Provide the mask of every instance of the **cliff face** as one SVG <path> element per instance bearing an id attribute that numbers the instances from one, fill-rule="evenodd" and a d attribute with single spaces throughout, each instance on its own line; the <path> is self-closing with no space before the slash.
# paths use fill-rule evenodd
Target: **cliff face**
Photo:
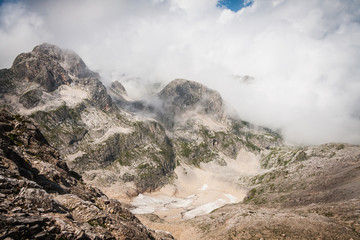
<path id="1" fill-rule="evenodd" d="M 53 45 L 47 44 L 42 44 L 34 48 L 32 52 L 20 54 L 15 60 L 10 70 L 10 74 L 14 80 L 13 83 L 14 88 L 10 88 L 10 90 L 15 90 L 16 93 L 21 94 L 23 101 L 22 103 L 24 107 L 29 108 L 36 106 L 37 104 L 28 104 L 28 100 L 32 92 L 38 90 L 37 99 L 38 104 L 41 101 L 41 95 L 38 91 L 51 92 L 57 90 L 60 86 L 64 85 L 68 86 L 73 85 L 77 86 L 85 90 L 90 94 L 89 99 L 91 100 L 102 109 L 107 110 L 112 106 L 111 99 L 107 94 L 106 90 L 99 80 L 99 75 L 89 70 L 80 57 L 75 53 L 69 50 L 63 50 Z"/>
<path id="2" fill-rule="evenodd" d="M 4 110 L 0 110 L 0 196 L 1 200 L 0 209 L 0 238 L 23 239 L 27 238 L 36 239 L 173 239 L 170 235 L 163 232 L 156 233 L 142 225 L 138 219 L 122 206 L 120 202 L 107 198 L 100 190 L 86 185 L 79 174 L 70 170 L 65 162 L 61 160 L 59 152 L 54 148 L 50 146 L 38 128 L 27 118 L 17 115 L 13 116 Z"/>
<path id="3" fill-rule="evenodd" d="M 230 119 L 226 113 L 223 101 L 219 93 L 198 83 L 186 80 L 175 80 L 168 84 L 156 97 L 157 105 L 143 101 L 129 101 L 125 88 L 118 82 L 113 83 L 108 92 L 101 82 L 98 74 L 90 71 L 79 56 L 72 51 L 64 50 L 49 44 L 43 44 L 34 48 L 32 52 L 20 54 L 15 60 L 11 69 L 2 69 L 0 77 L 0 104 L 13 112 L 27 115 L 35 121 L 50 144 L 58 149 L 62 157 L 67 160 L 70 167 L 83 175 L 86 180 L 98 186 L 107 187 L 119 183 L 127 186 L 126 194 L 133 195 L 148 190 L 154 190 L 170 182 L 174 176 L 173 172 L 177 163 L 194 165 L 199 167 L 202 162 L 214 161 L 224 166 L 227 159 L 235 159 L 241 149 L 258 153 L 268 147 L 281 145 L 281 137 L 275 133 L 240 120 Z"/>
<path id="4" fill-rule="evenodd" d="M 71 168 L 78 171 L 95 184 L 110 185 L 115 182 L 131 182 L 136 185 L 131 185 L 131 194 L 135 194 L 139 191 L 152 190 L 167 183 L 175 167 L 174 154 L 171 142 L 166 135 L 164 128 L 152 120 L 142 118 L 137 119 L 121 110 L 114 105 L 105 87 L 101 82 L 98 74 L 91 71 L 77 54 L 69 50 L 64 50 L 49 44 L 43 44 L 34 48 L 32 52 L 20 54 L 15 60 L 11 69 L 3 69 L 0 79 L 1 90 L 0 101 L 2 105 L 13 112 L 28 115 L 38 124 L 45 137 L 51 145 L 59 149 L 61 156 L 68 161 Z M 109 179 L 105 181 L 96 175 L 95 171 L 106 171 Z M 118 91 L 125 91 L 120 85 L 116 85 Z"/>
<path id="5" fill-rule="evenodd" d="M 169 83 L 158 95 L 163 103 L 163 108 L 161 112 L 160 118 L 164 124 L 170 128 L 174 126 L 178 122 L 182 120 L 182 114 L 191 111 L 195 111 L 200 114 L 208 115 L 220 121 L 225 119 L 224 103 L 219 93 L 199 83 L 182 79 L 178 79 Z"/>
<path id="6" fill-rule="evenodd" d="M 282 145 L 282 140 L 280 135 L 268 129 L 253 125 L 245 121 L 231 117 L 226 111 L 224 102 L 219 93 L 199 83 L 182 79 L 178 79 L 169 83 L 158 95 L 162 104 L 157 116 L 158 120 L 163 123 L 171 134 L 179 161 L 197 166 L 204 162 L 214 161 L 223 166 L 228 159 L 236 159 L 241 149 L 258 154 L 265 149 Z"/>

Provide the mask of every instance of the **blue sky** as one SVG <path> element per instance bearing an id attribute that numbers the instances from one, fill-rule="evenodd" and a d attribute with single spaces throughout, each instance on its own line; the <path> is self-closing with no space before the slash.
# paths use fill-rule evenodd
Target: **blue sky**
<path id="1" fill-rule="evenodd" d="M 18 0 L 0 0 L 0 5 L 1 5 L 5 2 L 15 2 Z"/>
<path id="2" fill-rule="evenodd" d="M 236 12 L 245 7 L 251 6 L 253 2 L 254 1 L 244 0 L 219 0 L 217 6 L 220 7 L 224 7 Z M 16 2 L 19 0 L 0 0 L 0 5 L 1 5 L 5 2 Z"/>
<path id="3" fill-rule="evenodd" d="M 229 9 L 235 12 L 236 12 L 241 9 L 245 7 L 251 6 L 253 2 L 254 1 L 238 0 L 219 0 L 217 6 L 222 7 L 228 8 Z"/>

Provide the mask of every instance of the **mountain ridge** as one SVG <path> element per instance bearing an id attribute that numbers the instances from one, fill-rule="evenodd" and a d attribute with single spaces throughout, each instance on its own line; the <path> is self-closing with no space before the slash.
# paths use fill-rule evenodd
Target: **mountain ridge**
<path id="1" fill-rule="evenodd" d="M 0 209 L 0 238 L 5 239 L 23 239 L 27 238 L 36 239 L 156 239 L 173 239 L 171 235 L 164 232 L 151 230 L 142 225 L 139 220 L 126 209 L 117 200 L 109 199 L 100 190 L 87 185 L 83 181 L 81 176 L 75 172 L 70 171 L 66 163 L 61 159 L 58 151 L 50 146 L 39 130 L 28 118 L 17 115 L 13 116 L 3 109 L 0 112 L 0 143 L 1 147 L 0 156 L 0 196 L 1 200 Z"/>
<path id="2" fill-rule="evenodd" d="M 55 172 L 65 172 L 71 181 L 78 182 L 82 178 L 86 183 L 99 188 L 108 195 L 119 199 L 132 198 L 139 194 L 162 190 L 171 192 L 171 197 L 177 197 L 181 191 L 192 193 L 186 186 L 192 180 L 210 180 L 226 190 L 231 179 L 232 187 L 246 191 L 243 201 L 225 192 L 229 201 L 221 200 L 220 209 L 193 219 L 176 222 L 180 226 L 191 225 L 202 239 L 221 238 L 275 238 L 286 239 L 292 233 L 295 239 L 312 238 L 318 233 L 331 238 L 331 233 L 338 237 L 345 236 L 354 239 L 359 236 L 359 226 L 355 220 L 359 206 L 358 175 L 359 146 L 340 144 L 301 147 L 285 145 L 280 134 L 267 128 L 255 125 L 229 114 L 219 93 L 199 83 L 183 79 L 174 79 L 152 98 L 134 101 L 127 95 L 126 90 L 120 82 L 115 82 L 107 88 L 102 84 L 100 75 L 91 71 L 77 54 L 50 44 L 43 44 L 35 47 L 32 52 L 18 55 L 11 69 L 0 69 L 0 106 L 13 113 L 12 117 L 2 111 L 5 120 L 15 124 L 1 123 L 0 127 L 7 133 L 3 137 L 4 149 L 9 146 L 23 156 L 24 140 L 21 132 L 11 133 L 15 127 L 28 123 L 31 131 L 41 132 L 43 142 L 52 152 L 50 159 L 62 159 L 55 162 Z M 86 194 L 84 189 L 77 193 L 79 197 L 67 195 L 65 180 L 50 171 L 54 167 L 37 161 L 30 162 L 56 181 L 40 192 L 49 199 L 54 199 L 69 209 L 75 204 L 80 210 L 73 215 L 80 218 L 85 206 L 93 208 L 81 194 Z M 202 202 L 200 196 L 209 186 L 205 181 L 203 185 L 193 187 L 196 193 L 185 199 L 176 198 L 170 205 L 184 205 L 184 201 Z M 199 216 L 194 213 L 209 213 L 201 203 L 180 208 L 180 216 Z M 144 215 L 143 220 L 152 225 L 162 222 L 166 225 L 168 219 L 159 219 L 151 215 Z M 301 227 L 292 225 L 286 217 L 303 221 L 309 231 L 302 235 Z M 87 224 L 100 226 L 104 223 L 98 219 L 94 220 Z M 276 220 L 267 230 L 265 222 L 270 221 L 273 215 Z M 324 230 L 318 231 L 311 226 L 311 220 Z M 247 170 L 246 163 L 255 164 L 254 171 Z M 6 158 L 2 166 L 17 160 Z M 62 196 L 52 197 L 51 189 Z M 13 226 L 2 218 L 6 227 Z M 105 202 L 98 202 L 101 211 Z M 23 191 L 21 196 L 33 196 Z M 259 227 L 249 224 L 249 222 L 259 223 Z M 25 158 L 21 156 L 23 164 L 28 164 Z M 88 190 L 102 196 L 97 190 Z M 12 197 L 21 192 L 11 192 Z M 309 216 L 308 211 L 318 211 Z M 235 223 L 227 227 L 226 222 Z M 277 213 L 279 207 L 283 208 L 281 212 Z M 146 234 L 155 235 L 150 230 Z M 285 229 L 288 224 L 292 230 Z M 356 209 L 352 213 L 350 207 Z M 295 209 L 297 213 L 290 213 Z"/>
<path id="3" fill-rule="evenodd" d="M 215 160 L 223 153 L 229 157 L 235 158 L 240 148 L 245 148 L 251 151 L 257 151 L 272 144 L 278 145 L 282 142 L 279 136 L 263 129 L 259 131 L 243 121 L 227 120 L 222 99 L 218 93 L 198 83 L 186 80 L 175 80 L 168 84 L 157 96 L 162 106 L 140 101 L 134 102 L 128 101 L 125 88 L 119 83 L 115 83 L 107 90 L 100 80 L 100 76 L 89 69 L 77 54 L 69 50 L 63 50 L 51 44 L 43 44 L 35 47 L 32 52 L 21 54 L 16 58 L 11 69 L 2 71 L 8 72 L 0 79 L 3 86 L 12 86 L 4 89 L 1 101 L 4 106 L 14 112 L 29 115 L 38 125 L 51 144 L 59 149 L 64 159 L 70 159 L 69 166 L 84 175 L 86 179 L 107 185 L 118 181 L 128 183 L 131 195 L 148 190 L 154 190 L 170 182 L 177 164 L 189 164 L 200 167 L 201 162 L 215 161 L 225 165 L 225 160 Z M 135 111 L 130 111 L 123 105 L 134 106 Z M 151 115 L 142 114 L 144 109 Z M 107 181 L 99 175 L 105 174 Z M 191 130 L 191 136 L 186 132 Z M 135 182 L 135 188 L 130 182 Z M 218 127 L 211 129 L 212 125 Z M 244 129 L 246 134 L 241 134 Z M 98 169 L 102 172 L 97 174 Z"/>

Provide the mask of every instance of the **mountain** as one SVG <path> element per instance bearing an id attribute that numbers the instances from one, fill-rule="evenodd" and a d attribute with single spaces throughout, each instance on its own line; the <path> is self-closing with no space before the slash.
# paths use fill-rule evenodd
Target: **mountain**
<path id="1" fill-rule="evenodd" d="M 90 70 L 76 53 L 47 43 L 34 47 L 32 52 L 20 54 L 15 60 L 11 68 L 0 70 L 0 105 L 1 109 L 0 196 L 3 200 L 0 205 L 2 237 L 20 238 L 31 234 L 41 239 L 48 237 L 91 239 L 101 238 L 130 239 L 172 239 L 165 232 L 148 230 L 127 210 L 118 201 L 109 199 L 106 195 L 120 199 L 134 199 L 150 213 L 138 216 L 147 226 L 172 232 L 180 239 L 360 239 L 360 230 L 358 221 L 360 210 L 359 174 L 360 146 L 334 143 L 317 146 L 287 146 L 278 132 L 245 121 L 231 112 L 218 92 L 200 83 L 184 79 L 175 79 L 153 96 L 138 100 L 131 99 L 123 85 L 117 80 L 107 87 L 102 84 L 100 75 Z M 226 191 L 230 189 L 238 193 L 236 197 Z M 175 220 L 169 209 L 176 213 L 179 219 Z M 219 197 L 212 202 L 207 201 L 215 195 Z M 155 207 L 159 209 L 159 216 L 155 215 Z M 35 195 L 45 200 L 41 203 Z M 209 182 L 217 186 L 211 189 Z"/>
<path id="2" fill-rule="evenodd" d="M 266 171 L 258 175 L 239 179 L 239 183 L 248 185 L 250 190 L 242 203 L 227 205 L 206 215 L 195 218 L 190 221 L 176 223 L 184 228 L 193 228 L 198 234 L 197 239 L 360 239 L 360 226 L 359 222 L 360 214 L 360 147 L 353 144 L 323 144 L 325 145 L 295 148 L 285 147 L 275 148 L 268 154 L 263 156 L 261 162 Z"/>
<path id="3" fill-rule="evenodd" d="M 28 118 L 18 115 L 14 116 L 4 110 L 0 110 L 0 143 L 1 147 L 0 156 L 0 196 L 1 200 L 0 209 L 0 239 L 7 239 L 173 239 L 171 235 L 160 231 L 156 232 L 147 228 L 133 215 L 116 200 L 110 199 L 99 190 L 85 184 L 79 174 L 70 170 L 65 162 L 61 159 L 58 151 L 50 145 L 37 127 Z"/>
<path id="4" fill-rule="evenodd" d="M 0 100 L 3 106 L 15 113 L 25 114 L 35 121 L 51 145 L 59 149 L 61 156 L 68 161 L 69 167 L 84 175 L 85 178 L 99 185 L 110 185 L 115 182 L 129 183 L 126 191 L 130 195 L 136 195 L 138 191 L 152 190 L 167 183 L 172 174 L 175 167 L 174 154 L 171 142 L 165 133 L 165 129 L 155 120 L 133 116 L 117 108 L 101 82 L 98 74 L 90 71 L 78 55 L 71 51 L 61 49 L 51 44 L 43 44 L 34 48 L 32 52 L 18 55 L 11 68 L 1 70 L 1 96 Z"/>
<path id="5" fill-rule="evenodd" d="M 0 102 L 2 106 L 17 114 L 27 115 L 37 124 L 50 144 L 57 148 L 72 170 L 79 172 L 88 181 L 103 189 L 108 188 L 112 191 L 111 186 L 121 186 L 122 196 L 133 196 L 141 192 L 155 190 L 171 182 L 175 178 L 174 171 L 177 164 L 189 164 L 199 167 L 202 162 L 215 161 L 222 165 L 226 164 L 226 158 L 235 159 L 240 148 L 258 152 L 262 149 L 283 144 L 280 135 L 267 129 L 251 125 L 245 121 L 230 119 L 226 113 L 223 101 L 219 93 L 198 83 L 186 80 L 175 80 L 170 83 L 151 101 L 130 101 L 124 87 L 118 82 L 114 82 L 108 89 L 101 83 L 99 75 L 89 70 L 81 58 L 75 53 L 69 50 L 64 50 L 48 43 L 34 47 L 33 52 L 20 54 L 15 60 L 11 68 L 1 70 L 1 95 Z"/>
<path id="6" fill-rule="evenodd" d="M 226 159 L 236 159 L 241 149 L 251 152 L 259 153 L 264 149 L 282 145 L 282 138 L 278 133 L 262 127 L 253 125 L 245 121 L 231 117 L 226 111 L 225 105 L 223 100 L 219 93 L 199 83 L 182 79 L 178 79 L 169 83 L 158 95 L 162 104 L 158 114 L 157 119 L 166 126 L 173 140 L 179 161 L 197 166 L 204 162 L 216 161 L 220 164 L 226 164 Z"/>

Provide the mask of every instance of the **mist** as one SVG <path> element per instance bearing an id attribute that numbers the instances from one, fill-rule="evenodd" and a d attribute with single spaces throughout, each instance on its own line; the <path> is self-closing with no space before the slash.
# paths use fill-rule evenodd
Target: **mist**
<path id="1" fill-rule="evenodd" d="M 0 5 L 0 68 L 9 68 L 17 55 L 22 52 L 29 52 L 36 45 L 46 42 L 73 50 L 81 56 L 89 68 L 100 73 L 105 85 L 120 79 L 131 97 L 139 99 L 155 91 L 148 86 L 163 86 L 175 78 L 183 78 L 199 82 L 219 91 L 227 103 L 231 105 L 242 119 L 281 131 L 287 141 L 296 144 L 317 144 L 329 142 L 346 142 L 360 144 L 360 2 L 356 0 L 341 1 L 337 0 L 255 0 L 247 7 L 235 12 L 217 5 L 217 0 L 116 0 L 97 1 L 86 0 L 72 1 L 68 0 L 58 1 L 35 0 L 31 1 L 6 1 Z"/>

